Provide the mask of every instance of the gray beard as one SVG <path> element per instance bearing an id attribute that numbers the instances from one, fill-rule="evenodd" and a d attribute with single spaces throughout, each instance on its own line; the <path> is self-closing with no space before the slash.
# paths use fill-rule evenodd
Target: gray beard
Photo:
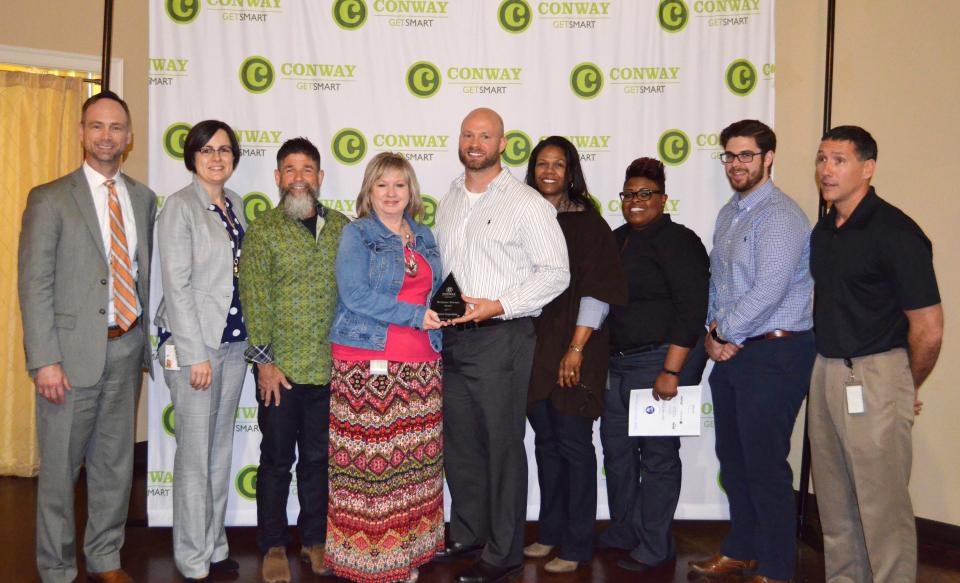
<path id="1" fill-rule="evenodd" d="M 290 218 L 294 220 L 303 220 L 308 218 L 315 214 L 318 197 L 318 192 L 314 190 L 309 191 L 309 196 L 295 196 L 288 190 L 281 189 L 281 203 L 284 213 Z"/>

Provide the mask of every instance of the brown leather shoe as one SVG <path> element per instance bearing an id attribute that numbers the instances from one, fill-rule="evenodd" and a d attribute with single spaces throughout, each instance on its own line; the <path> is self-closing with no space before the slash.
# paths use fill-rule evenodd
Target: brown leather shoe
<path id="1" fill-rule="evenodd" d="M 756 575 L 747 581 L 747 583 L 790 583 L 786 580 L 772 579 L 765 576 Z"/>
<path id="2" fill-rule="evenodd" d="M 272 547 L 268 551 L 263 560 L 262 571 L 262 578 L 265 583 L 290 583 L 292 579 L 286 554 L 286 549 L 283 547 Z"/>
<path id="3" fill-rule="evenodd" d="M 756 569 L 758 565 L 757 560 L 740 560 L 727 557 L 718 553 L 706 559 L 698 561 L 690 561 L 688 564 L 692 572 L 709 577 L 713 577 L 731 574 L 741 574 L 745 571 L 750 571 Z"/>
<path id="4" fill-rule="evenodd" d="M 325 565 L 325 544 L 312 545 L 314 546 L 304 547 L 301 550 L 301 560 L 310 564 L 313 573 L 318 576 L 328 576 L 332 574 L 332 570 Z"/>
<path id="5" fill-rule="evenodd" d="M 109 571 L 97 573 L 91 572 L 86 573 L 89 580 L 101 583 L 135 583 L 133 579 L 122 569 L 118 569 Z"/>

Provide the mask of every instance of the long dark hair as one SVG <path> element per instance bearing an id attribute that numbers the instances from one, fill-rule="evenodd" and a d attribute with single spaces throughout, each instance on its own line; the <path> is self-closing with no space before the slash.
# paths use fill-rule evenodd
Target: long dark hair
<path id="1" fill-rule="evenodd" d="M 551 146 L 560 148 L 564 153 L 566 163 L 565 184 L 566 193 L 570 201 L 577 206 L 588 208 L 595 208 L 590 199 L 580 162 L 579 154 L 576 148 L 570 141 L 563 137 L 554 135 L 539 142 L 530 155 L 525 181 L 528 185 L 536 189 L 535 174 L 535 168 L 539 155 L 544 148 Z"/>

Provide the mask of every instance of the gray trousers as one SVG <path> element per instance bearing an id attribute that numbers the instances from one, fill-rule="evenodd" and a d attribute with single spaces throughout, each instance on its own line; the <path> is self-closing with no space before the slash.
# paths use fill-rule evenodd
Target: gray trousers
<path id="1" fill-rule="evenodd" d="M 108 341 L 105 368 L 97 384 L 66 391 L 64 404 L 53 404 L 38 396 L 36 409 L 39 447 L 41 459 L 37 499 L 36 545 L 38 571 L 43 583 L 70 583 L 77 577 L 74 504 L 74 489 L 82 463 L 86 468 L 88 515 L 84 538 L 84 550 L 87 572 L 102 572 L 120 568 L 120 550 L 123 544 L 132 477 L 135 407 L 140 386 L 144 336 L 143 326 L 138 326 L 119 338 Z"/>
<path id="2" fill-rule="evenodd" d="M 817 356 L 813 371 L 808 408 L 813 477 L 823 534 L 826 581 L 830 583 L 899 583 L 917 580 L 917 542 L 914 515 L 908 486 L 911 471 L 914 386 L 906 350 L 899 348 L 882 353 L 852 359 L 852 370 L 842 360 Z M 864 413 L 855 415 L 847 413 L 846 388 L 852 371 L 855 383 L 863 386 Z"/>
<path id="3" fill-rule="evenodd" d="M 185 577 L 202 578 L 208 574 L 210 563 L 228 558 L 228 548 L 224 523 L 230 480 L 236 412 L 247 370 L 243 354 L 247 342 L 223 343 L 218 350 L 207 349 L 213 373 L 210 388 L 198 391 L 189 385 L 190 367 L 185 365 L 179 370 L 164 370 L 164 378 L 169 389 L 175 412 L 175 431 L 177 447 L 174 460 L 173 505 L 173 536 L 174 558 L 178 569 Z"/>
<path id="4" fill-rule="evenodd" d="M 484 544 L 481 560 L 499 567 L 521 565 L 525 530 L 527 485 L 527 464 L 524 440 L 526 421 L 527 393 L 531 372 L 535 334 L 531 318 L 521 318 L 490 327 L 468 330 L 444 328 L 443 335 L 444 396 L 443 409 L 444 468 L 451 495 L 450 540 L 467 545 Z"/>

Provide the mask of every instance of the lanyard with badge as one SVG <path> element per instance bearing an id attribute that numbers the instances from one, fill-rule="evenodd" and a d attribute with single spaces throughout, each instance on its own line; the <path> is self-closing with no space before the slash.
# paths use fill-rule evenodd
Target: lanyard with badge
<path id="1" fill-rule="evenodd" d="M 845 385 L 847 412 L 851 415 L 861 415 L 865 413 L 865 408 L 863 392 L 864 387 L 862 381 L 857 378 L 853 366 L 852 360 L 844 357 L 843 361 L 849 372 Z"/>

